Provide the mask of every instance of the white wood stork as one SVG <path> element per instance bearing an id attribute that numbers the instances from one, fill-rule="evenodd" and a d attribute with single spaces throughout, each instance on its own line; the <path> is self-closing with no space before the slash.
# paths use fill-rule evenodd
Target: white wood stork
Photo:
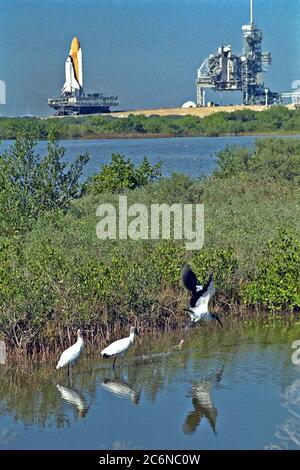
<path id="1" fill-rule="evenodd" d="M 215 292 L 214 286 L 213 279 L 212 275 L 210 275 L 208 283 L 203 287 L 198 280 L 195 274 L 189 266 L 185 266 L 183 271 L 182 280 L 184 285 L 187 289 L 191 291 L 192 295 L 191 294 L 189 309 L 187 309 L 188 314 L 189 313 L 191 321 L 189 327 L 193 325 L 194 326 L 196 322 L 200 321 L 208 321 L 215 320 L 223 327 L 222 323 L 219 317 L 216 313 L 210 313 L 208 309 L 208 305 L 210 300 L 212 296 Z"/>
<path id="2" fill-rule="evenodd" d="M 56 369 L 59 369 L 67 365 L 68 369 L 68 377 L 70 373 L 70 366 L 77 360 L 81 353 L 84 345 L 82 334 L 80 329 L 78 329 L 77 332 L 77 339 L 76 343 L 64 351 L 61 355 L 56 367 Z"/>
<path id="3" fill-rule="evenodd" d="M 113 369 L 115 368 L 115 364 L 117 356 L 125 354 L 125 353 L 129 347 L 134 341 L 135 335 L 139 336 L 139 334 L 136 328 L 131 326 L 130 331 L 130 335 L 127 337 L 115 341 L 108 346 L 100 352 L 100 353 L 104 359 L 115 356 L 114 357 L 113 365 Z"/>

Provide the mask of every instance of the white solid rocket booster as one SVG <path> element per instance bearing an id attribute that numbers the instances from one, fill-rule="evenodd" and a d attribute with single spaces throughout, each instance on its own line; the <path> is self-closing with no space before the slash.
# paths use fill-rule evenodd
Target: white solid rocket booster
<path id="1" fill-rule="evenodd" d="M 62 89 L 61 94 L 63 95 L 67 93 L 74 94 L 78 91 L 81 92 L 83 89 L 83 75 L 82 52 L 81 47 L 78 39 L 75 36 L 72 41 L 71 46 L 70 52 L 65 64 L 65 83 Z"/>

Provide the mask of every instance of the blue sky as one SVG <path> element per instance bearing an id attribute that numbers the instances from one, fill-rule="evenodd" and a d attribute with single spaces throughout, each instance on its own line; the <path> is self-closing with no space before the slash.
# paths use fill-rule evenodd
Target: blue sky
<path id="1" fill-rule="evenodd" d="M 7 104 L 0 109 L 0 114 L 13 115 L 26 114 L 28 102 L 31 114 L 42 115 L 51 113 L 46 106 L 47 98 L 58 95 L 64 81 L 64 64 L 73 36 L 77 36 L 81 43 L 84 56 L 84 71 L 85 87 L 87 92 L 103 91 L 119 95 L 121 109 L 131 108 L 177 106 L 189 99 L 195 99 L 195 84 L 196 70 L 208 54 L 216 51 L 220 43 L 231 44 L 235 53 L 240 53 L 242 48 L 241 25 L 249 22 L 249 0 L 0 0 L 0 79 L 5 80 L 7 87 Z M 300 79 L 300 0 L 254 0 L 255 21 L 264 33 L 263 50 L 271 50 L 273 62 L 266 77 L 266 84 L 274 90 L 289 90 L 293 80 Z M 223 94 L 223 102 L 237 101 L 231 94 Z"/>

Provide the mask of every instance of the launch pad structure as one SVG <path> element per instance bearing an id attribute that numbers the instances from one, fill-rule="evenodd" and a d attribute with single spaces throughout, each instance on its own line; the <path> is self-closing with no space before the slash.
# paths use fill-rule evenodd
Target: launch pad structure
<path id="1" fill-rule="evenodd" d="M 270 52 L 262 52 L 262 43 L 263 35 L 261 30 L 255 25 L 253 17 L 253 0 L 250 0 L 250 23 L 242 26 L 243 42 L 243 51 L 242 55 L 233 54 L 231 45 L 224 45 L 220 46 L 216 54 L 210 54 L 203 62 L 197 72 L 196 87 L 196 100 L 197 106 L 205 106 L 205 89 L 209 88 L 215 91 L 241 91 L 243 95 L 243 105 L 267 105 L 276 104 L 281 102 L 281 94 L 264 87 L 263 74 L 271 63 L 271 56 Z"/>
<path id="2" fill-rule="evenodd" d="M 56 115 L 62 116 L 67 115 L 95 114 L 104 113 L 109 113 L 112 106 L 116 106 L 119 104 L 117 96 L 108 96 L 103 93 L 99 93 L 85 94 L 83 86 L 83 67 L 82 52 L 80 44 L 76 37 L 72 40 L 70 52 L 65 64 L 65 83 L 62 89 L 60 98 L 48 98 L 48 106 L 56 110 Z"/>
<path id="3" fill-rule="evenodd" d="M 92 94 L 78 94 L 56 98 L 48 98 L 48 106 L 56 110 L 56 115 L 62 116 L 67 115 L 97 114 L 102 113 L 110 113 L 110 107 L 115 106 L 119 104 L 117 97 L 113 96 L 107 96 L 101 93 L 94 93 Z"/>

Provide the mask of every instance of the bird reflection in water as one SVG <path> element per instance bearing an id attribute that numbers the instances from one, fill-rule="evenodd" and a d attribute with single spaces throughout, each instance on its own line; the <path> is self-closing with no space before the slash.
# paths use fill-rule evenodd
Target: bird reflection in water
<path id="1" fill-rule="evenodd" d="M 193 383 L 192 386 L 190 395 L 192 398 L 192 402 L 194 410 L 187 415 L 183 428 L 183 432 L 188 435 L 195 433 L 203 417 L 208 421 L 215 435 L 216 435 L 216 423 L 218 412 L 212 400 L 211 394 L 212 388 L 218 384 L 222 380 L 222 376 L 224 367 L 215 374 L 213 380 L 205 379 Z"/>
<path id="2" fill-rule="evenodd" d="M 77 413 L 79 417 L 85 417 L 91 405 L 87 405 L 82 395 L 81 395 L 76 391 L 66 387 L 59 384 L 56 385 L 56 386 L 60 393 L 62 398 L 70 404 L 74 405 L 74 408 L 76 408 Z"/>
<path id="3" fill-rule="evenodd" d="M 122 377 L 117 377 L 115 374 L 114 378 L 105 378 L 101 384 L 104 389 L 109 391 L 115 395 L 122 398 L 129 398 L 136 406 L 139 402 L 141 393 L 141 390 L 138 391 L 131 387 L 129 383 Z"/>

